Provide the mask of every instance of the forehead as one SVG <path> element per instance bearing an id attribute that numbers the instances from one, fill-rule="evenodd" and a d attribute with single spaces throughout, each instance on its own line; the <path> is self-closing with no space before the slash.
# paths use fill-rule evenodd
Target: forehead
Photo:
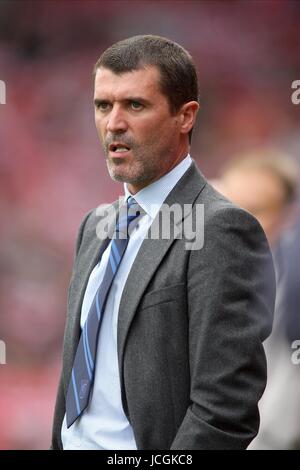
<path id="1" fill-rule="evenodd" d="M 116 99 L 120 98 L 124 98 L 127 96 L 143 96 L 146 98 L 151 98 L 155 95 L 159 95 L 163 96 L 160 89 L 159 81 L 160 75 L 157 67 L 152 66 L 145 68 L 119 74 L 116 74 L 111 70 L 102 67 L 97 70 L 95 78 L 95 82 L 94 97 L 97 98 L 108 94 L 107 98 L 112 97 Z"/>

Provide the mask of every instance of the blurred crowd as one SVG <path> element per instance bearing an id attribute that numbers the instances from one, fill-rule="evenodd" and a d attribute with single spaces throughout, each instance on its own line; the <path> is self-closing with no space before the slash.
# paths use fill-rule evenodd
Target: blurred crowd
<path id="1" fill-rule="evenodd" d="M 169 37 L 185 46 L 195 58 L 200 80 L 201 108 L 198 125 L 193 134 L 192 157 L 218 190 L 256 216 L 264 228 L 273 251 L 277 274 L 278 293 L 273 333 L 265 345 L 269 369 L 267 390 L 261 403 L 261 431 L 250 448 L 300 448 L 300 367 L 291 362 L 292 342 L 300 338 L 299 303 L 300 232 L 299 191 L 300 137 L 299 133 L 300 107 L 291 102 L 291 83 L 300 77 L 300 37 L 299 33 L 300 5 L 295 1 L 180 1 L 128 0 L 59 2 L 11 1 L 1 0 L 0 5 L 0 79 L 6 83 L 6 105 L 0 105 L 0 207 L 1 215 L 0 248 L 0 339 L 6 343 L 6 365 L 0 364 L 1 393 L 0 398 L 0 449 L 43 449 L 49 447 L 52 415 L 59 372 L 67 293 L 77 228 L 85 212 L 101 203 L 109 202 L 122 194 L 123 186 L 112 182 L 107 174 L 103 153 L 94 130 L 92 68 L 102 51 L 115 41 L 136 34 L 158 34 Z"/>

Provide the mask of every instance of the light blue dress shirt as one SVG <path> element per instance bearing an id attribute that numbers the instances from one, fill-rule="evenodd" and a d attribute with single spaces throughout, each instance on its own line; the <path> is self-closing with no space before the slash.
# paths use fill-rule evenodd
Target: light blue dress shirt
<path id="1" fill-rule="evenodd" d="M 61 434 L 64 449 L 134 450 L 137 448 L 132 428 L 123 410 L 121 396 L 117 350 L 117 329 L 119 305 L 125 284 L 135 258 L 152 222 L 166 198 L 173 188 L 189 167 L 193 160 L 189 155 L 169 172 L 158 180 L 136 193 L 134 197 L 138 203 L 144 210 L 145 214 L 140 220 L 138 225 L 132 232 L 124 255 L 110 289 L 99 334 L 95 372 L 95 377 L 91 400 L 88 407 L 68 430 L 66 424 L 66 417 L 64 417 Z M 109 244 L 102 256 L 100 261 L 91 273 L 84 296 L 81 313 L 81 329 L 83 327 L 96 292 L 102 280 L 109 257 L 111 244 Z M 124 183 L 125 198 L 131 195 Z"/>

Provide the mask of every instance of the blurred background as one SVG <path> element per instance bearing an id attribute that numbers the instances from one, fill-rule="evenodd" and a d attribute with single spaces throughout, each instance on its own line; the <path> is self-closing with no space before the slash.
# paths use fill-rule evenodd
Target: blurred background
<path id="1" fill-rule="evenodd" d="M 6 364 L 0 364 L 0 449 L 48 449 L 50 444 L 51 423 L 60 366 L 68 284 L 71 271 L 74 245 L 80 220 L 89 209 L 105 202 L 110 202 L 122 194 L 123 186 L 112 181 L 107 173 L 104 156 L 96 135 L 93 118 L 93 85 L 91 77 L 93 65 L 106 47 L 123 38 L 137 34 L 156 34 L 169 37 L 187 48 L 194 57 L 199 75 L 202 107 L 192 143 L 192 155 L 202 171 L 221 192 L 256 215 L 266 230 L 278 268 L 279 297 L 277 302 L 276 323 L 267 355 L 270 363 L 270 377 L 265 402 L 261 404 L 262 427 L 253 448 L 300 448 L 300 366 L 291 362 L 293 340 L 300 339 L 299 313 L 300 219 L 298 204 L 298 171 L 300 159 L 300 106 L 292 103 L 292 82 L 300 78 L 300 3 L 296 0 L 169 1 L 139 0 L 0 1 L 0 79 L 6 83 L 6 104 L 0 104 L 0 338 L 6 345 Z M 251 158 L 255 160 L 280 160 L 279 169 L 258 164 L 254 169 L 241 171 L 236 179 L 228 177 L 228 163 Z M 271 214 L 273 224 L 264 226 L 266 210 Z M 240 197 L 245 193 L 259 197 L 254 201 Z"/>

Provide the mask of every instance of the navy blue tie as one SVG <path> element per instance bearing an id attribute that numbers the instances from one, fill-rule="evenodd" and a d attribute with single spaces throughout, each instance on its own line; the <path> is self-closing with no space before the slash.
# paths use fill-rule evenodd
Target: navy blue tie
<path id="1" fill-rule="evenodd" d="M 140 215 L 141 209 L 133 197 L 130 196 L 125 206 L 120 211 L 111 245 L 109 258 L 102 281 L 95 295 L 82 331 L 75 358 L 72 370 L 71 379 L 68 388 L 66 400 L 66 409 L 67 427 L 69 428 L 88 406 L 94 378 L 96 354 L 97 349 L 98 337 L 105 305 L 110 288 L 121 261 L 129 240 L 129 228 L 131 231 L 130 223 Z"/>

